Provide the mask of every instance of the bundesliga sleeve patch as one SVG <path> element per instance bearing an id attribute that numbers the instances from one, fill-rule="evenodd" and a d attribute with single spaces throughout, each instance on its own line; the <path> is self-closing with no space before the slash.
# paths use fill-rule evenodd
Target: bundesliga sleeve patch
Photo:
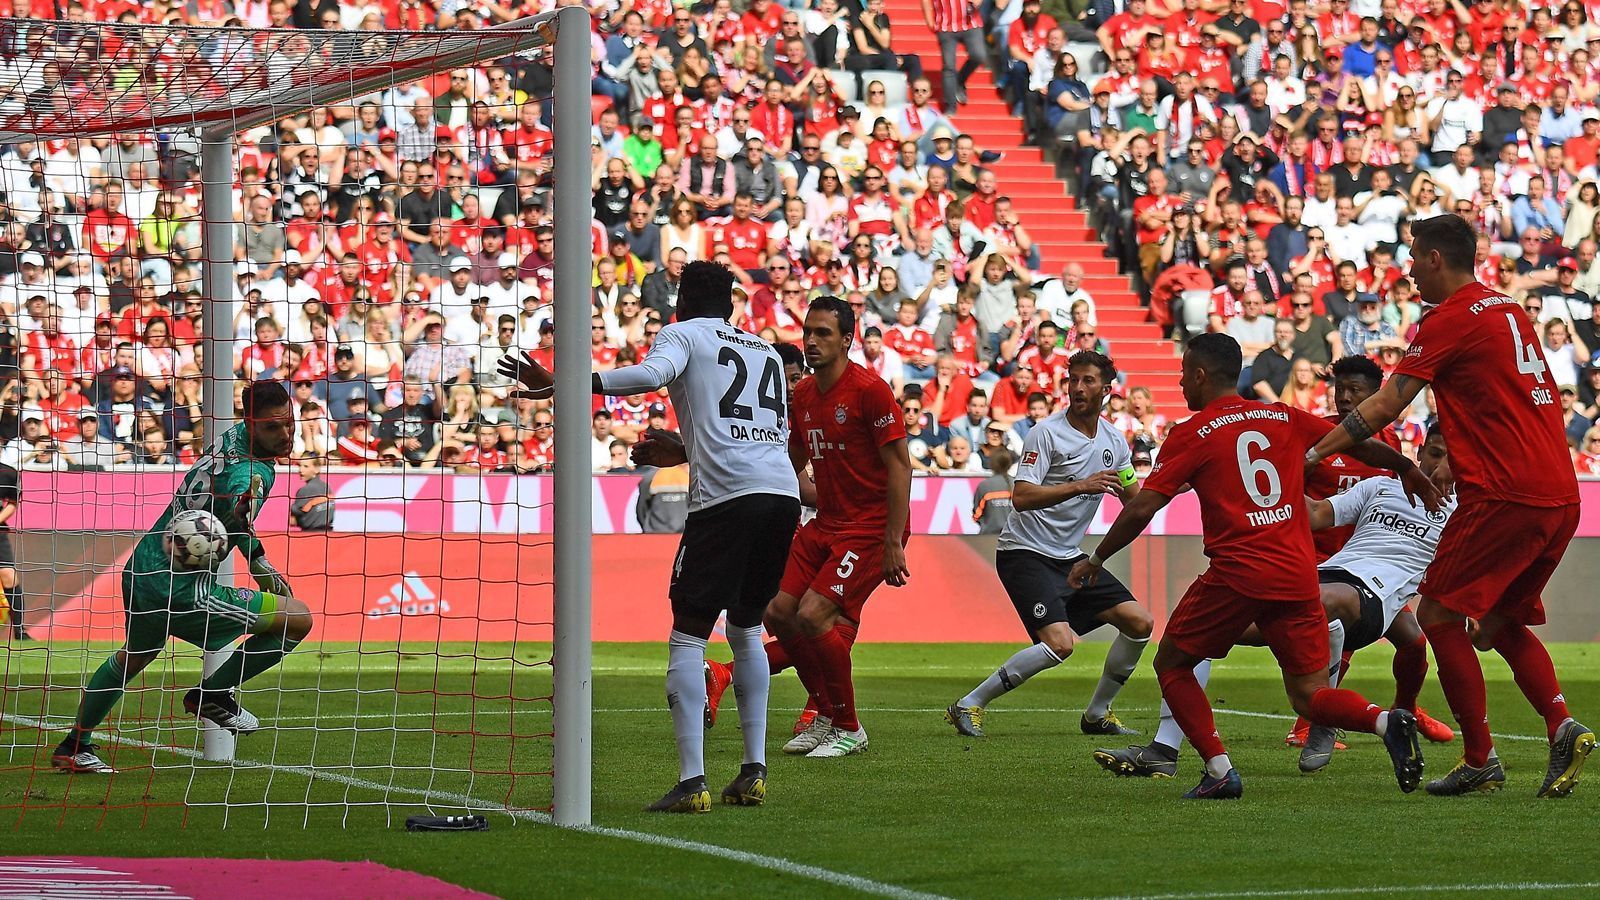
<path id="1" fill-rule="evenodd" d="M 1035 464 L 1038 458 L 1038 453 L 1035 451 L 1027 451 L 1023 453 L 1020 464 L 1026 466 Z"/>

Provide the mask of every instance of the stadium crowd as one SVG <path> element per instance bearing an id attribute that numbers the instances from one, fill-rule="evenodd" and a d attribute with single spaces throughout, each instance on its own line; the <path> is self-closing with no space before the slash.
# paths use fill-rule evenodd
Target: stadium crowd
<path id="1" fill-rule="evenodd" d="M 1408 272 L 1411 220 L 1454 211 L 1480 232 L 1479 279 L 1517 298 L 1539 324 L 1546 364 L 1560 389 L 1576 466 L 1590 475 L 1600 471 L 1600 433 L 1593 430 L 1600 390 L 1597 240 L 1600 60 L 1599 8 L 1575 0 L 1532 9 L 1508 0 L 1326 0 L 1227 0 L 1223 2 L 1130 0 L 1095 5 L 1086 22 L 1034 32 L 1045 49 L 1028 57 L 1013 45 L 1018 75 L 1029 75 L 1028 90 L 1012 95 L 1040 135 L 1063 144 L 1106 242 L 1180 338 L 1203 331 L 1227 331 L 1246 348 L 1242 393 L 1330 412 L 1327 367 L 1344 354 L 1367 354 L 1392 371 L 1422 314 Z M 1404 428 L 1416 442 L 1432 412 L 1420 402 Z M 1065 48 L 1068 35 L 1095 28 L 1082 60 Z M 1108 64 L 1096 77 L 1078 72 Z"/>
<path id="2" fill-rule="evenodd" d="M 1482 249 L 1484 280 L 1516 293 L 1543 322 L 1546 353 L 1564 391 L 1578 467 L 1600 473 L 1597 349 L 1595 160 L 1600 134 L 1585 9 L 1525 12 L 1491 0 L 1469 7 L 1255 2 L 1099 3 L 1062 26 L 1029 0 L 982 10 L 1009 94 L 1034 131 L 1063 141 L 1108 242 L 1179 330 L 1229 330 L 1247 348 L 1242 392 L 1326 411 L 1328 366 L 1343 353 L 1371 353 L 1391 367 L 1421 311 L 1405 275 L 1408 219 L 1456 209 L 1492 236 Z M 860 312 L 855 354 L 896 389 L 919 473 L 982 473 L 1014 455 L 1031 425 L 1058 408 L 1065 361 L 1077 349 L 1108 351 L 1078 264 L 1052 276 L 989 164 L 999 155 L 957 131 L 947 115 L 963 97 L 946 85 L 942 109 L 915 55 L 897 54 L 883 3 L 656 3 L 593 3 L 592 225 L 593 363 L 600 370 L 640 360 L 676 304 L 677 274 L 689 260 L 719 260 L 740 279 L 735 323 L 776 343 L 796 344 L 809 299 L 838 294 Z M 552 364 L 549 69 L 538 56 L 446 72 L 245 132 L 236 141 L 233 369 L 240 379 L 285 380 L 300 416 L 295 455 L 336 464 L 539 471 L 553 463 L 553 416 L 546 404 L 512 399 L 494 364 L 521 348 Z M 204 445 L 199 181 L 193 135 L 130 131 L 103 138 L 15 140 L 0 155 L 5 220 L 0 235 L 0 370 L 16 373 L 0 390 L 0 460 L 25 468 L 184 464 Z M 74 95 L 85 45 L 73 22 L 281 27 L 255 44 L 205 32 L 151 28 L 116 48 L 127 93 L 181 90 L 203 71 L 305 50 L 295 39 L 339 30 L 471 29 L 540 10 L 450 3 L 68 4 L 57 10 L 37 0 L 13 12 L 62 20 L 56 27 L 7 19 L 0 63 L 0 109 Z M 627 448 L 645 428 L 676 426 L 666 394 L 596 401 L 592 468 L 627 468 Z M 1148 390 L 1119 384 L 1106 410 L 1147 462 L 1167 427 Z M 930 4 L 930 23 L 979 13 Z M 1091 68 L 1112 66 L 1091 88 L 1077 70 Z M 1430 413 L 1419 403 L 1409 427 L 1419 432 Z"/>

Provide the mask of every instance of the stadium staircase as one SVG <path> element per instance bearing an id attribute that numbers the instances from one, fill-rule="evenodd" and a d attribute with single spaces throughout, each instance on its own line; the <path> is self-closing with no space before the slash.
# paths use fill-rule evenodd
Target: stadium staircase
<path id="1" fill-rule="evenodd" d="M 1058 276 L 1067 262 L 1079 262 L 1086 273 L 1084 288 L 1096 299 L 1098 335 L 1109 344 L 1119 369 L 1126 373 L 1126 385 L 1149 387 L 1159 410 L 1170 417 L 1181 417 L 1185 408 L 1178 386 L 1179 367 L 1174 346 L 1149 319 L 1127 277 L 1119 273 L 1116 260 L 1105 257 L 1105 246 L 1099 239 L 1043 149 L 1023 143 L 1021 122 L 1003 101 L 990 70 L 983 68 L 965 82 L 969 102 L 952 119 L 960 132 L 971 134 L 981 148 L 1005 152 L 1004 159 L 989 166 L 998 176 L 1000 194 L 1011 197 L 1023 225 L 1040 246 L 1043 273 Z M 885 10 L 894 26 L 894 45 L 897 52 L 918 54 L 937 95 L 940 91 L 941 60 L 936 37 L 924 24 L 920 0 L 886 0 Z"/>

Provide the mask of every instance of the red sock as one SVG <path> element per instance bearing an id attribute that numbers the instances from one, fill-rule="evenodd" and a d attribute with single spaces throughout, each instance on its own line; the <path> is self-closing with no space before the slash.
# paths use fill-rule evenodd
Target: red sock
<path id="1" fill-rule="evenodd" d="M 1425 638 L 1419 636 L 1412 644 L 1395 647 L 1392 669 L 1396 684 L 1394 708 L 1412 711 L 1416 709 L 1418 696 L 1424 683 L 1429 666 Z"/>
<path id="2" fill-rule="evenodd" d="M 1312 695 L 1310 705 L 1311 720 L 1319 725 L 1361 732 L 1375 733 L 1379 716 L 1384 710 L 1355 691 L 1339 688 L 1323 687 Z"/>
<path id="3" fill-rule="evenodd" d="M 1346 650 L 1342 652 L 1341 657 L 1339 672 L 1338 684 L 1343 684 L 1350 668 L 1353 651 Z"/>
<path id="4" fill-rule="evenodd" d="M 1208 761 L 1227 752 L 1216 729 L 1211 706 L 1192 669 L 1183 668 L 1161 672 L 1158 677 L 1163 699 L 1167 702 L 1175 720 L 1203 760 Z"/>
<path id="5" fill-rule="evenodd" d="M 851 667 L 850 648 L 835 629 L 809 639 L 809 650 L 820 664 L 826 683 L 827 698 L 831 705 L 832 713 L 830 717 L 835 727 L 845 731 L 853 731 L 859 728 L 855 705 Z"/>
<path id="6" fill-rule="evenodd" d="M 800 635 L 787 639 L 780 639 L 798 676 L 810 696 L 811 704 L 819 710 L 827 711 L 830 707 L 827 684 L 824 666 L 814 653 L 809 639 Z"/>
<path id="7" fill-rule="evenodd" d="M 1464 745 L 1464 760 L 1468 766 L 1479 767 L 1485 765 L 1492 750 L 1492 743 L 1487 722 L 1485 681 L 1475 650 L 1463 625 L 1457 621 L 1425 627 L 1426 640 L 1433 648 L 1441 685 L 1448 703 L 1462 732 Z"/>
<path id="8" fill-rule="evenodd" d="M 787 651 L 779 640 L 774 639 L 768 641 L 764 646 L 769 665 L 769 671 L 773 676 L 794 665 Z"/>
<path id="9" fill-rule="evenodd" d="M 1545 719 L 1549 736 L 1553 740 L 1558 728 L 1570 716 L 1550 656 L 1541 641 L 1525 626 L 1509 626 L 1499 634 L 1494 643 L 1494 650 L 1503 657 L 1512 670 L 1517 683 L 1535 710 Z"/>
<path id="10" fill-rule="evenodd" d="M 769 664 L 769 670 L 771 674 L 775 675 L 794 665 L 788 651 L 778 639 L 768 640 L 765 645 L 765 649 Z M 833 628 L 840 633 L 848 647 L 853 647 L 859 626 L 855 623 L 841 617 Z"/>
<path id="11" fill-rule="evenodd" d="M 856 642 L 859 624 L 849 620 L 841 616 L 835 621 L 834 630 L 838 632 L 848 648 L 853 648 L 854 643 Z"/>

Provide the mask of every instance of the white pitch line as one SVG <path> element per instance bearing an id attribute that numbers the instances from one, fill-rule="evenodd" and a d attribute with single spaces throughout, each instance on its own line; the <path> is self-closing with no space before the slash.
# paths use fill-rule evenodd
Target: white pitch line
<path id="1" fill-rule="evenodd" d="M 1600 887 L 1600 882 L 1586 882 L 1519 882 L 1405 885 L 1391 885 L 1364 887 L 1323 887 L 1279 890 L 1253 890 L 1105 896 L 1093 900 L 1220 900 L 1224 898 L 1285 898 L 1333 895 L 1407 894 L 1492 891 L 1506 892 L 1559 891 L 1586 889 Z"/>
<path id="2" fill-rule="evenodd" d="M 858 876 L 771 856 L 695 841 L 613 827 L 578 826 L 574 830 L 646 844 L 707 855 L 895 900 L 948 900 L 941 895 L 922 892 Z M 371 781 L 325 770 L 236 758 L 229 765 L 235 768 L 268 769 L 320 781 L 329 781 L 355 788 L 422 798 L 424 807 L 436 802 L 454 807 L 504 814 L 517 819 L 543 825 L 554 824 L 549 814 L 528 810 L 507 810 L 501 805 L 453 792 L 426 790 Z M 193 760 L 203 760 L 203 754 L 188 748 L 166 746 L 107 734 L 102 740 L 148 750 L 166 752 Z M 0 719 L 19 725 L 46 730 L 65 730 L 45 721 L 0 712 Z"/>
<path id="3" fill-rule="evenodd" d="M 297 722 L 335 724 L 348 721 L 371 721 L 405 719 L 455 718 L 479 716 L 487 718 L 511 714 L 505 708 L 473 711 L 455 710 L 434 712 L 364 713 L 356 715 L 286 716 L 273 717 L 266 727 L 271 727 L 271 722 Z M 920 707 L 858 707 L 859 711 L 868 713 L 932 715 L 945 712 L 944 708 Z M 1225 708 L 1214 709 L 1214 714 L 1283 721 L 1294 721 L 1296 716 Z M 1080 708 L 1040 707 L 1005 707 L 990 712 L 1030 714 L 1060 714 L 1082 712 Z M 668 712 L 667 707 L 632 707 L 628 708 L 594 708 L 595 714 L 651 714 Z M 1548 743 L 1547 737 L 1531 735 L 1492 733 L 1493 739 L 1525 742 Z M 551 707 L 539 705 L 516 711 L 516 715 L 551 715 Z M 1154 713 L 1154 708 L 1132 707 L 1117 707 L 1122 713 Z M 65 723 L 72 720 L 66 717 L 45 717 L 36 721 L 52 723 Z"/>

